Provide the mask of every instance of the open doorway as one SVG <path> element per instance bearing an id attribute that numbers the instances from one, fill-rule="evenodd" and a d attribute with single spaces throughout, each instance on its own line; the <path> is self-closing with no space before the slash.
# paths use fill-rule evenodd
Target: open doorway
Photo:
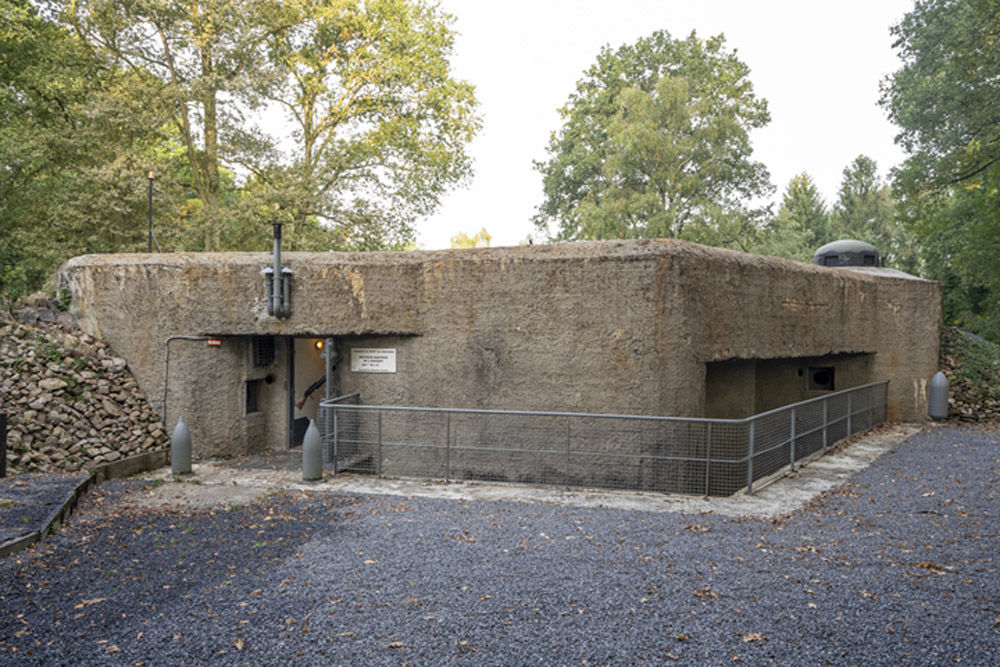
<path id="1" fill-rule="evenodd" d="M 289 387 L 291 391 L 289 398 L 290 430 L 288 442 L 290 448 L 300 447 L 310 420 L 316 420 L 320 400 L 327 396 L 326 377 L 326 356 L 328 343 L 333 341 L 334 362 L 340 361 L 335 338 L 293 338 L 290 345 L 290 378 Z M 329 388 L 334 396 L 339 393 L 339 362 L 333 372 L 333 386 Z"/>

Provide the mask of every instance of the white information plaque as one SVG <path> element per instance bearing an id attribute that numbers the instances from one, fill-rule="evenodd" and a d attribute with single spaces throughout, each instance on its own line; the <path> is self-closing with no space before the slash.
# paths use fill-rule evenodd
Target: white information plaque
<path id="1" fill-rule="evenodd" d="M 357 373 L 396 373 L 396 348 L 353 348 L 351 359 L 351 371 Z"/>

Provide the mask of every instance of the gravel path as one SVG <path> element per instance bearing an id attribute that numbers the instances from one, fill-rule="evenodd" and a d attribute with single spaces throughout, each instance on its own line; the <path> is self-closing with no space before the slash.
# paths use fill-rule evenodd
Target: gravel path
<path id="1" fill-rule="evenodd" d="M 65 503 L 75 487 L 87 478 L 87 474 L 70 474 L 53 473 L 49 474 L 21 474 L 0 479 L 0 544 L 35 531 L 41 530 L 54 512 Z"/>
<path id="2" fill-rule="evenodd" d="M 242 506 L 192 513 L 137 509 L 134 494 L 149 493 L 148 482 L 111 482 L 89 493 L 67 527 L 51 540 L 0 563 L 0 663 L 17 656 L 19 664 L 334 664 L 725 664 L 995 664 L 1000 651 L 1000 527 L 996 499 L 1000 470 L 1000 437 L 986 431 L 945 427 L 920 432 L 842 487 L 783 520 L 773 521 L 519 503 L 283 492 Z"/>

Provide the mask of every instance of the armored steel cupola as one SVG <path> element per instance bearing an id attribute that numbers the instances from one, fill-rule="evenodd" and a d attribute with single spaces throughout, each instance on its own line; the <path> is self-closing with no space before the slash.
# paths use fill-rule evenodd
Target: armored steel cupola
<path id="1" fill-rule="evenodd" d="M 881 267 L 881 260 L 878 250 L 874 245 L 862 241 L 846 239 L 829 243 L 819 248 L 814 254 L 813 263 L 817 265 L 833 267 Z"/>
<path id="2" fill-rule="evenodd" d="M 288 318 L 291 313 L 290 286 L 292 270 L 281 266 L 281 223 L 272 223 L 274 228 L 273 239 L 273 267 L 267 267 L 261 272 L 265 280 L 266 295 L 268 314 L 278 318 Z"/>

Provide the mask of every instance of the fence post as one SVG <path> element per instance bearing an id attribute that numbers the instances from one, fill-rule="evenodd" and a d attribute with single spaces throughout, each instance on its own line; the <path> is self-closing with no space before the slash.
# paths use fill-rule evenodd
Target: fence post
<path id="1" fill-rule="evenodd" d="M 790 415 L 790 470 L 794 473 L 796 460 L 795 449 L 796 426 L 795 421 L 795 408 L 791 408 Z"/>
<path id="2" fill-rule="evenodd" d="M 566 490 L 568 491 L 570 487 L 570 471 L 571 449 L 571 418 L 567 415 L 566 422 L 566 467 L 565 478 Z"/>
<path id="3" fill-rule="evenodd" d="M 338 440 L 339 436 L 338 427 L 338 410 L 336 404 L 329 407 L 333 412 L 333 437 L 332 448 L 333 470 L 334 477 L 338 472 Z"/>
<path id="4" fill-rule="evenodd" d="M 705 474 L 705 497 L 709 497 L 710 483 L 711 449 L 712 427 L 712 423 L 708 422 L 707 426 L 706 443 L 706 454 L 705 461 L 706 465 Z"/>
<path id="5" fill-rule="evenodd" d="M 382 478 L 383 457 L 382 450 L 382 412 L 380 409 L 377 414 L 377 423 L 378 445 L 378 463 L 377 474 L 378 478 Z"/>
<path id="6" fill-rule="evenodd" d="M 751 419 L 750 423 L 748 445 L 748 457 L 747 480 L 747 494 L 752 495 L 753 493 L 753 463 L 755 443 L 755 421 Z"/>
<path id="7" fill-rule="evenodd" d="M 451 421 L 451 413 L 449 412 L 446 417 L 446 462 L 445 479 L 446 483 L 450 481 L 450 451 L 451 431 L 450 427 Z"/>

